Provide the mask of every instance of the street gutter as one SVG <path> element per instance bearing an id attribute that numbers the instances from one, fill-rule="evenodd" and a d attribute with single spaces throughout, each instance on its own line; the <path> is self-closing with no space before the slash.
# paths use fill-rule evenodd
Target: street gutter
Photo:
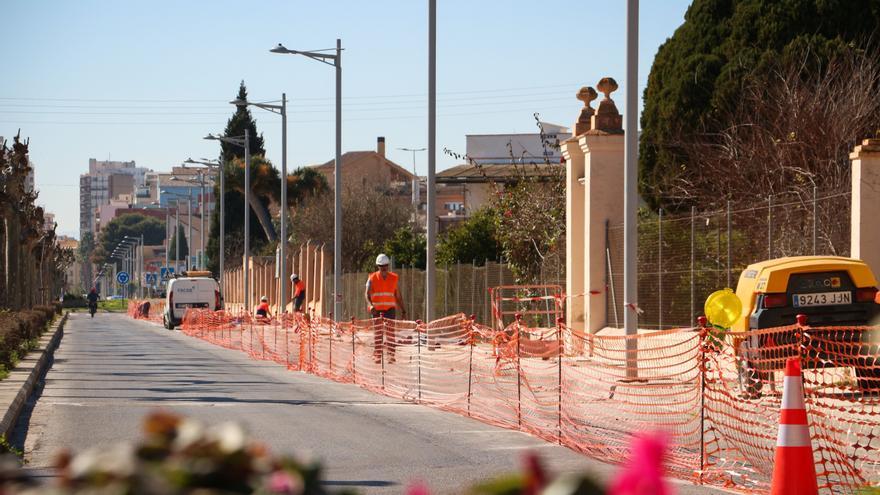
<path id="1" fill-rule="evenodd" d="M 32 393 L 35 385 L 50 364 L 55 349 L 58 345 L 63 335 L 63 328 L 69 314 L 65 312 L 39 339 L 37 348 L 31 351 L 19 361 L 15 368 L 10 371 L 8 377 L 0 382 L 0 413 L 2 417 L 0 421 L 0 434 L 8 439 L 16 425 L 20 414 Z"/>

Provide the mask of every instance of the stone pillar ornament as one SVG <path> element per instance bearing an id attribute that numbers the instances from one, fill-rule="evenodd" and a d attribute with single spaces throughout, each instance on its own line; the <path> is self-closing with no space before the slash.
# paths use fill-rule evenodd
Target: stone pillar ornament
<path id="1" fill-rule="evenodd" d="M 585 86 L 580 89 L 576 95 L 576 98 L 584 103 L 584 107 L 582 108 L 576 123 L 575 128 L 574 136 L 580 135 L 591 129 L 591 120 L 596 111 L 591 106 L 591 102 L 598 98 L 598 94 L 593 87 Z"/>
<path id="2" fill-rule="evenodd" d="M 604 98 L 599 104 L 596 114 L 591 117 L 591 131 L 597 131 L 612 134 L 622 134 L 623 130 L 622 123 L 623 119 L 610 95 L 610 94 L 618 89 L 618 84 L 612 77 L 606 77 L 601 79 L 597 85 L 598 90 L 604 94 Z"/>

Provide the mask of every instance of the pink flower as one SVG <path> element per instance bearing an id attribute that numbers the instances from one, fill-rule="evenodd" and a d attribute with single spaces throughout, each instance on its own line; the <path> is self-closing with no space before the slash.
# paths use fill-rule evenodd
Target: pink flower
<path id="1" fill-rule="evenodd" d="M 663 465 L 664 456 L 668 442 L 668 436 L 660 431 L 649 434 L 639 435 L 634 438 L 631 445 L 630 458 L 616 477 L 611 485 L 609 495 L 673 495 L 672 489 L 663 479 L 664 472 Z"/>
<path id="2" fill-rule="evenodd" d="M 406 495 L 430 495 L 430 491 L 425 483 L 421 481 L 415 481 L 410 484 L 407 489 Z"/>
<path id="3" fill-rule="evenodd" d="M 302 480 L 299 476 L 295 476 L 286 471 L 280 470 L 273 472 L 270 476 L 268 484 L 269 491 L 272 493 L 287 494 L 301 494 L 303 489 L 303 484 Z"/>

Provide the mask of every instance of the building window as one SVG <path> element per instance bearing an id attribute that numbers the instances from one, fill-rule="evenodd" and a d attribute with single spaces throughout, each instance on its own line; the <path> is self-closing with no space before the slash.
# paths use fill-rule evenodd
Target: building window
<path id="1" fill-rule="evenodd" d="M 448 211 L 463 211 L 464 209 L 464 204 L 460 202 L 448 202 L 444 204 L 444 209 Z"/>

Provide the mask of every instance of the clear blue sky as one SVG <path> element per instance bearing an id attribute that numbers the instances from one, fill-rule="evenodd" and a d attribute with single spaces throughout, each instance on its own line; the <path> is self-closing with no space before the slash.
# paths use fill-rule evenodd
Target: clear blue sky
<path id="1" fill-rule="evenodd" d="M 10 138 L 19 129 L 30 139 L 40 203 L 56 214 L 60 233 L 78 236 L 78 175 L 87 171 L 89 158 L 137 161 L 137 165 L 165 171 L 188 157 L 217 157 L 218 145 L 200 139 L 208 132 L 220 132 L 234 109 L 227 102 L 235 97 L 241 79 L 247 84 L 251 101 L 277 100 L 284 91 L 291 101 L 289 113 L 289 169 L 333 159 L 333 68 L 301 57 L 268 53 L 279 42 L 292 49 L 332 48 L 337 37 L 343 40 L 343 151 L 374 149 L 377 136 L 386 136 L 389 158 L 411 169 L 413 155 L 395 148 L 427 146 L 427 0 L 372 0 L 231 2 L 222 0 L 127 2 L 103 0 L 7 2 L 3 8 L 3 76 L 0 80 L 0 135 Z M 611 75 L 620 83 L 615 102 L 623 112 L 625 45 L 625 2 L 588 0 L 561 4 L 519 0 L 439 0 L 438 5 L 438 171 L 458 163 L 441 152 L 444 147 L 463 154 L 466 134 L 533 132 L 535 111 L 545 121 L 571 126 L 581 106 L 574 96 L 578 89 Z M 681 0 L 652 0 L 641 2 L 639 89 L 641 95 L 656 49 L 681 23 L 689 2 Z M 264 135 L 269 160 L 280 166 L 280 117 L 254 108 L 258 128 Z M 417 153 L 418 173 L 426 172 L 426 152 Z"/>

